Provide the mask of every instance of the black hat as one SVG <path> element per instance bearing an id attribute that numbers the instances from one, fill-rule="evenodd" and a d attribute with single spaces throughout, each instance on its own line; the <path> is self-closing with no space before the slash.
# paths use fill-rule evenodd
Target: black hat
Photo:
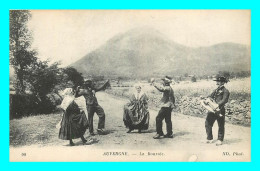
<path id="1" fill-rule="evenodd" d="M 223 82 L 227 83 L 229 81 L 223 76 L 218 76 L 218 78 L 217 76 L 215 80 L 212 81 L 216 81 Z"/>
<path id="2" fill-rule="evenodd" d="M 163 81 L 167 83 L 171 83 L 172 82 L 172 78 L 168 76 L 164 76 L 166 77 L 162 79 Z"/>

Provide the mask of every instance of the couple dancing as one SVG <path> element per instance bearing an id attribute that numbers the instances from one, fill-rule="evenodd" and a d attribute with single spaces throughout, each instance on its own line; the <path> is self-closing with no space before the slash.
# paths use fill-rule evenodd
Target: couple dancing
<path id="1" fill-rule="evenodd" d="M 129 100 L 130 100 L 124 107 L 124 112 L 123 119 L 125 126 L 130 129 L 126 132 L 129 133 L 135 129 L 137 129 L 140 134 L 142 130 L 147 130 L 149 126 L 149 121 L 150 117 L 148 107 L 148 99 L 147 95 L 143 92 L 140 84 L 136 84 L 135 86 L 136 92 L 131 96 Z M 163 96 L 161 100 L 161 108 L 156 118 L 156 130 L 157 134 L 152 138 L 157 139 L 158 139 L 162 136 L 166 138 L 173 138 L 172 126 L 171 115 L 172 110 L 175 106 L 175 102 L 174 93 L 170 85 L 171 81 L 172 82 L 170 77 L 167 76 L 161 80 L 163 80 L 163 86 L 159 86 L 154 84 L 154 80 L 152 81 L 152 85 L 158 90 L 163 93 Z M 165 136 L 162 130 L 162 121 L 165 119 L 167 131 L 167 135 L 166 133 Z"/>
<path id="2" fill-rule="evenodd" d="M 71 146 L 75 145 L 71 139 L 81 138 L 83 144 L 91 144 L 95 141 L 92 139 L 86 140 L 84 137 L 87 128 L 89 128 L 90 135 L 95 135 L 93 129 L 93 118 L 95 111 L 99 117 L 98 130 L 98 134 L 104 135 L 105 133 L 104 129 L 105 125 L 105 114 L 103 108 L 99 105 L 95 96 L 95 92 L 105 89 L 109 84 L 108 80 L 103 86 L 99 88 L 95 88 L 91 80 L 87 80 L 83 88 L 77 87 L 76 89 L 70 88 L 66 88 L 64 91 L 64 98 L 61 105 L 61 109 L 63 110 L 63 115 L 61 121 L 58 125 L 59 129 L 59 138 L 65 140 L 69 140 Z M 88 117 L 86 116 L 88 113 Z"/>

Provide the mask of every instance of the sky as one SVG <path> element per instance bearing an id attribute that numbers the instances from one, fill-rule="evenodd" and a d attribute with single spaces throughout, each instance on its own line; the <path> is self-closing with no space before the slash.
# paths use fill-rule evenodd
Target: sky
<path id="1" fill-rule="evenodd" d="M 32 17 L 28 25 L 33 34 L 34 41 L 32 45 L 38 52 L 39 58 L 43 60 L 49 59 L 51 62 L 60 61 L 62 66 L 66 66 L 78 60 L 90 52 L 98 48 L 111 38 L 119 33 L 123 33 L 131 29 L 139 27 L 150 27 L 159 31 L 170 39 L 180 44 L 192 47 L 208 46 L 224 42 L 231 42 L 250 45 L 251 39 L 251 14 L 250 10 L 31 10 Z"/>

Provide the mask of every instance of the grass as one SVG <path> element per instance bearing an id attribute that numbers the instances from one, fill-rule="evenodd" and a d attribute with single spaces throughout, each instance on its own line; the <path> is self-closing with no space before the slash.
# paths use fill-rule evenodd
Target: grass
<path id="1" fill-rule="evenodd" d="M 60 121 L 61 117 L 61 114 L 51 114 L 47 115 L 40 115 L 36 116 L 24 117 L 20 119 L 16 119 L 10 120 L 10 146 L 19 146 L 35 144 L 39 144 L 39 145 L 43 144 L 47 142 L 55 142 L 58 138 L 58 129 L 55 128 L 56 124 Z"/>

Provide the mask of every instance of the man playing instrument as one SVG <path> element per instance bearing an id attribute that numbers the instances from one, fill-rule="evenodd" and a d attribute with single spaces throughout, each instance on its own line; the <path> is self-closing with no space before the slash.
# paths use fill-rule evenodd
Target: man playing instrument
<path id="1" fill-rule="evenodd" d="M 224 141 L 225 123 L 225 105 L 228 101 L 230 93 L 229 92 L 224 86 L 224 84 L 228 82 L 226 78 L 222 76 L 218 76 L 214 81 L 216 81 L 217 89 L 213 91 L 209 97 L 212 100 L 217 103 L 217 108 L 216 108 L 214 113 L 212 112 L 208 112 L 205 123 L 206 132 L 207 136 L 207 143 L 212 143 L 213 141 L 212 128 L 215 121 L 217 120 L 218 124 L 218 139 L 216 143 L 217 147 L 218 145 L 222 145 L 223 139 Z"/>

